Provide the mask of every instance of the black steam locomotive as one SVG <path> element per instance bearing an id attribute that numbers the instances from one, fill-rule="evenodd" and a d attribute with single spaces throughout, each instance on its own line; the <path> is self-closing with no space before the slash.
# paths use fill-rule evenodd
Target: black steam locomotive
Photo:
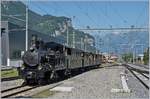
<path id="1" fill-rule="evenodd" d="M 94 54 L 77 49 L 67 47 L 63 45 L 53 42 L 47 42 L 45 43 L 41 40 L 37 40 L 37 38 L 36 36 L 32 38 L 32 43 L 30 49 L 24 53 L 24 54 L 22 57 L 23 63 L 20 69 L 20 72 L 19 72 L 21 76 L 25 81 L 27 83 L 36 83 L 41 84 L 46 81 L 47 82 L 53 81 L 55 79 L 59 77 L 66 76 L 70 75 L 72 70 L 80 70 L 86 68 L 94 67 L 100 65 L 100 55 L 98 54 Z"/>

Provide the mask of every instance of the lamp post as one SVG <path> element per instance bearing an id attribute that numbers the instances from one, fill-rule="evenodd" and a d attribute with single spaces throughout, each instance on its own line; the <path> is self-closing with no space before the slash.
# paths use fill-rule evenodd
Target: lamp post
<path id="1" fill-rule="evenodd" d="M 26 46 L 25 47 L 27 52 L 28 48 L 28 1 L 25 2 L 27 2 L 26 5 Z"/>

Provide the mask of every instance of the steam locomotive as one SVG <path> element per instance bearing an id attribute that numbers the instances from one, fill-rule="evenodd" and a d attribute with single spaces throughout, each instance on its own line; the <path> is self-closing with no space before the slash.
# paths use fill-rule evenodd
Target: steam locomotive
<path id="1" fill-rule="evenodd" d="M 50 82 L 58 78 L 59 77 L 63 77 L 67 76 L 71 74 L 73 70 L 79 70 L 87 68 L 93 68 L 100 65 L 101 64 L 100 59 L 100 55 L 87 52 L 85 52 L 82 50 L 77 49 L 73 48 L 70 48 L 61 44 L 59 44 L 55 42 L 43 42 L 42 40 L 38 40 L 37 37 L 38 36 L 32 36 L 31 46 L 28 51 L 26 51 L 22 57 L 23 63 L 19 71 L 20 76 L 23 78 L 26 84 L 31 83 L 37 83 L 41 85 L 44 82 Z"/>

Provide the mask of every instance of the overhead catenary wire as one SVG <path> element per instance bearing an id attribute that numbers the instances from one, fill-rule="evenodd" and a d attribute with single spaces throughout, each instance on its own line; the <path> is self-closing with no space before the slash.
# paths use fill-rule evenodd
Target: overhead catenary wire
<path id="1" fill-rule="evenodd" d="M 112 23 L 113 23 L 111 19 L 110 20 L 110 16 L 107 15 L 109 14 L 107 14 L 101 9 L 99 9 L 100 12 L 97 11 L 97 10 L 93 10 L 97 12 L 97 16 L 101 16 L 100 13 L 106 18 L 105 23 L 107 21 L 108 22 L 108 26 L 111 27 L 112 27 Z M 98 9 L 92 4 L 92 3 L 91 4 L 92 8 Z M 116 28 L 117 26 L 117 24 L 115 23 Z M 108 8 L 107 9 L 108 11 Z"/>
<path id="2" fill-rule="evenodd" d="M 37 5 L 37 4 L 34 4 L 35 7 L 37 7 L 40 11 L 44 11 L 44 13 L 48 15 L 49 14 L 48 11 L 46 11 L 46 10 Z M 63 40 L 64 41 L 64 39 L 63 38 L 57 38 L 57 40 Z M 63 37 L 66 38 L 63 36 Z M 33 4 L 32 4 L 33 5 Z"/>
<path id="3" fill-rule="evenodd" d="M 70 18 L 74 17 L 80 26 L 82 23 L 80 21 L 80 20 L 77 16 L 73 15 L 73 16 L 69 13 L 62 9 L 64 8 L 59 4 L 55 2 L 52 3 L 58 8 L 61 9 L 61 10 L 66 16 L 70 16 L 68 17 Z M 83 24 L 83 26 L 84 26 L 84 25 Z"/>
<path id="4" fill-rule="evenodd" d="M 61 9 L 59 10 L 65 14 L 63 15 L 70 16 L 68 17 L 73 19 L 74 19 L 74 18 L 78 20 L 76 21 L 80 24 L 78 25 L 81 25 L 81 23 L 78 17 L 74 15 L 71 15 L 68 11 L 67 13 L 64 9 L 63 11 L 64 8 L 59 4 L 58 3 L 60 2 L 55 3 L 57 2 L 52 1 L 48 1 L 48 2 L 44 4 L 52 7 L 50 8 L 53 9 L 55 11 L 57 11 L 54 13 L 57 13 L 58 10 L 59 12 L 58 8 Z M 50 5 L 49 3 L 51 3 L 55 5 L 55 8 Z"/>
<path id="5" fill-rule="evenodd" d="M 39 5 L 35 4 L 31 4 L 34 6 L 40 10 L 40 11 L 44 11 L 44 13 L 48 15 L 49 14 L 48 11 L 46 11 L 43 7 L 42 9 Z M 63 38 L 57 38 L 57 40 L 65 41 L 64 40 Z M 63 37 L 65 38 L 64 35 Z"/>
<path id="6" fill-rule="evenodd" d="M 89 16 L 88 12 L 84 11 L 82 11 L 84 10 L 80 7 L 81 6 L 76 3 L 77 8 L 79 8 L 82 13 L 86 16 L 87 16 L 87 18 L 91 21 L 92 25 L 94 23 L 96 25 L 100 25 L 96 23 L 94 19 L 93 21 L 93 18 L 90 16 Z"/>
<path id="7" fill-rule="evenodd" d="M 78 23 L 81 25 L 80 21 L 76 16 L 71 16 L 71 14 L 67 12 L 64 10 L 63 11 L 64 8 L 62 6 L 55 2 L 50 2 L 53 3 L 56 7 L 58 12 L 58 8 L 61 9 L 61 13 L 62 11 L 65 15 L 70 17 L 71 19 L 73 17 L 73 19 L 77 19 Z M 73 38 L 75 38 L 75 35 L 73 30 Z M 57 10 L 53 8 L 55 7 L 51 7 L 55 10 Z M 48 2 L 47 5 L 49 4 Z M 74 40 L 74 42 L 75 42 L 75 41 Z"/>
<path id="8" fill-rule="evenodd" d="M 135 21 L 135 26 L 138 27 L 138 23 L 140 18 L 145 14 L 142 13 L 146 13 L 144 11 L 146 7 L 144 6 L 141 10 L 140 12 L 139 10 L 139 15 L 138 15 L 136 20 Z M 141 27 L 141 26 L 140 25 L 140 27 Z"/>
<path id="9" fill-rule="evenodd" d="M 71 17 L 71 15 L 67 12 L 64 10 L 63 10 L 62 6 L 59 5 L 57 1 L 57 3 L 55 2 L 52 3 L 55 5 L 57 6 L 55 7 L 59 7 L 63 13 L 67 16 L 69 16 L 70 19 Z"/>
<path id="10" fill-rule="evenodd" d="M 51 9 L 55 10 L 53 11 L 58 11 L 58 9 L 55 9 L 58 8 L 62 9 L 61 10 L 61 12 L 62 12 L 67 16 L 70 18 L 74 17 L 73 18 L 75 17 L 77 20 L 78 18 L 74 16 L 71 16 L 71 14 L 67 12 L 64 10 L 63 10 L 62 6 L 61 6 L 55 2 L 51 2 L 53 1 L 50 2 L 52 3 L 57 7 L 55 8 L 54 7 L 51 7 Z M 50 5 L 49 5 L 50 1 L 46 3 L 45 4 L 49 6 L 52 6 Z M 80 23 L 79 20 L 78 22 Z"/>
<path id="11" fill-rule="evenodd" d="M 113 7 L 111 3 L 113 1 L 109 1 L 109 7 L 111 7 L 111 8 L 114 12 L 121 20 L 123 23 L 128 23 L 128 21 L 126 19 L 128 18 L 123 17 L 118 11 L 115 7 Z"/>
<path id="12" fill-rule="evenodd" d="M 100 9 L 98 10 L 101 11 L 102 15 L 106 17 L 106 20 L 109 21 L 107 19 L 109 19 L 109 17 L 105 12 Z M 99 43 L 101 42 L 97 43 L 96 44 L 99 49 L 100 49 L 100 45 L 103 46 Z M 95 6 L 94 4 L 93 6 L 91 2 L 92 9 L 93 8 L 97 9 Z M 97 12 L 97 16 L 102 16 L 98 13 L 100 12 Z M 108 23 L 110 27 L 111 28 L 112 28 L 112 24 L 111 26 L 109 22 Z M 96 10 L 95 10 L 93 11 L 98 11 Z M 111 21 L 111 20 L 110 19 L 110 21 Z M 104 42 L 103 41 L 103 43 L 104 43 Z"/>
<path id="13" fill-rule="evenodd" d="M 48 14 L 48 12 L 44 9 L 40 7 L 37 3 L 35 5 L 32 1 L 32 6 L 34 6 L 40 10 L 40 11 L 46 13 L 44 14 Z"/>
<path id="14" fill-rule="evenodd" d="M 17 14 L 13 15 L 15 14 L 10 14 L 6 12 L 5 13 L 1 13 L 1 16 L 8 17 L 8 21 L 10 17 L 11 18 L 17 20 L 21 22 L 26 22 L 25 19 L 19 18 L 21 16 L 25 16 L 25 14 Z M 17 8 L 14 4 L 14 2 L 11 2 L 11 6 L 13 6 L 16 10 Z M 8 2 L 6 1 L 1 1 L 4 2 Z M 8 8 L 10 7 L 8 6 L 7 6 Z M 1 4 L 1 6 L 2 6 L 2 5 Z"/>
<path id="15" fill-rule="evenodd" d="M 25 22 L 25 20 L 15 17 L 11 15 L 2 14 L 2 16 L 3 16 L 15 19 L 20 21 Z"/>

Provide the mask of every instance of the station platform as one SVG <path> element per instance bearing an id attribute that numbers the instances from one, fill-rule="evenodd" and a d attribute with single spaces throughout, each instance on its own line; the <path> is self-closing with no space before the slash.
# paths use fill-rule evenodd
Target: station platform
<path id="1" fill-rule="evenodd" d="M 148 99 L 149 97 L 149 91 L 128 71 L 126 69 L 124 66 L 112 65 L 114 66 L 106 66 L 103 68 L 95 69 L 84 73 L 80 75 L 74 77 L 67 80 L 63 81 L 63 84 L 51 90 L 52 89 L 48 90 L 53 93 L 51 96 L 48 96 L 49 98 L 54 99 L 59 99 L 57 98 L 66 99 L 95 99 L 114 98 L 132 98 L 130 99 L 137 98 L 141 98 Z M 126 79 L 127 85 L 130 91 L 128 92 L 117 92 L 111 90 L 118 89 L 123 89 L 123 87 L 121 77 L 121 73 L 124 72 L 125 70 L 127 74 L 126 77 L 127 77 Z"/>

